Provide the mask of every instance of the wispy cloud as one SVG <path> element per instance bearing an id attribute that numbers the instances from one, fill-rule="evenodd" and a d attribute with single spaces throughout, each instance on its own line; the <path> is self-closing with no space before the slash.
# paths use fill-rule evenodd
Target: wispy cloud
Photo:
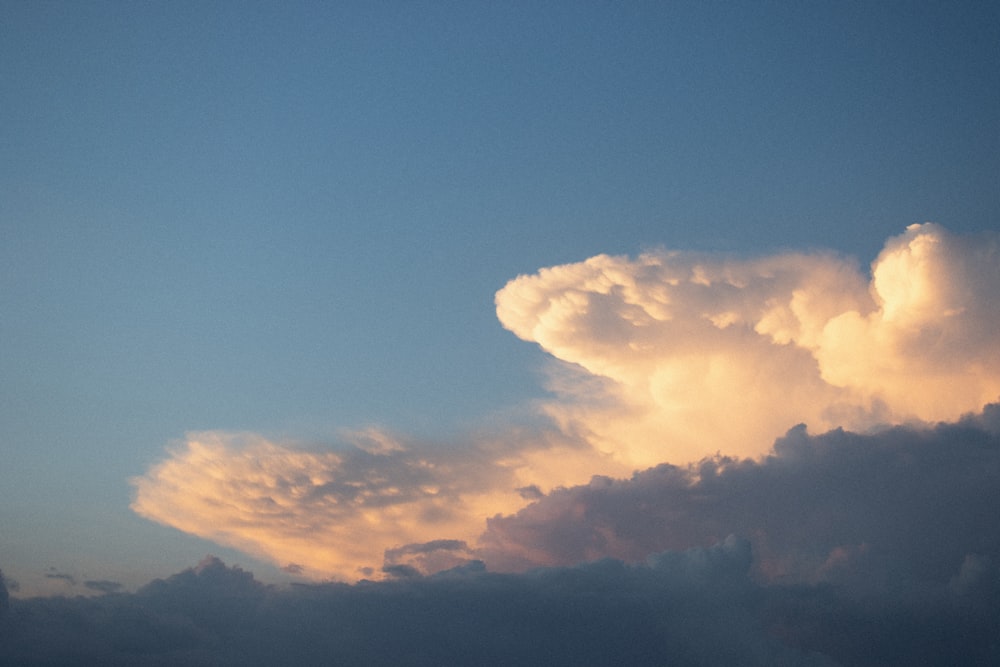
<path id="1" fill-rule="evenodd" d="M 851 261 L 829 254 L 784 254 L 747 260 L 663 251 L 630 258 L 601 256 L 514 279 L 496 295 L 498 317 L 514 334 L 540 345 L 557 359 L 549 378 L 556 397 L 541 405 L 552 426 L 471 435 L 457 443 L 418 442 L 377 429 L 349 433 L 335 447 L 306 448 L 249 434 L 193 433 L 136 480 L 133 509 L 142 516 L 256 555 L 312 578 L 406 577 L 446 569 L 478 557 L 502 569 L 611 556 L 633 561 L 659 549 L 705 545 L 734 531 L 760 540 L 760 571 L 833 572 L 845 562 L 878 557 L 880 542 L 872 530 L 857 530 L 814 542 L 821 551 L 808 553 L 772 543 L 786 533 L 767 523 L 785 515 L 793 526 L 808 520 L 799 512 L 861 512 L 861 506 L 809 503 L 811 488 L 833 498 L 860 484 L 876 503 L 866 475 L 883 464 L 908 469 L 915 485 L 922 469 L 904 467 L 907 454 L 872 439 L 863 451 L 888 457 L 880 462 L 859 457 L 833 433 L 818 441 L 797 429 L 786 435 L 768 459 L 742 461 L 770 453 L 776 437 L 801 422 L 816 434 L 839 426 L 863 432 L 893 424 L 953 420 L 1000 397 L 1000 243 L 995 233 L 959 238 L 932 224 L 912 226 L 888 242 L 866 278 Z M 804 465 L 800 458 L 835 451 L 854 469 Z M 953 454 L 965 468 L 938 482 L 951 488 L 976 471 L 959 447 Z M 756 479 L 783 497 L 747 494 Z M 923 429 L 892 437 L 921 439 Z M 627 480 L 634 471 L 670 462 Z M 831 469 L 839 484 L 823 486 Z M 691 469 L 685 464 L 722 453 Z"/>

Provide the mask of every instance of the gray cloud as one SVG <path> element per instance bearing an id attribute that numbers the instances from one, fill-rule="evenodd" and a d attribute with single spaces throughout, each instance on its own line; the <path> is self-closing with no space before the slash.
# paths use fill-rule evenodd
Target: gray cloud
<path id="1" fill-rule="evenodd" d="M 0 646 L 0 660 L 65 664 L 110 664 L 263 665 L 267 664 L 428 665 L 440 664 L 524 665 L 688 664 L 831 665 L 833 660 L 788 646 L 768 636 L 755 617 L 760 605 L 754 585 L 746 576 L 750 555 L 745 541 L 733 538 L 713 548 L 662 556 L 646 565 L 632 567 L 611 560 L 573 568 L 534 571 L 523 575 L 499 575 L 465 569 L 426 578 L 353 585 L 315 585 L 281 589 L 261 585 L 240 568 L 228 568 L 215 559 L 206 559 L 198 567 L 150 584 L 134 594 L 96 598 L 14 600 L 13 615 L 18 619 L 2 628 L 9 640 Z"/>
<path id="2" fill-rule="evenodd" d="M 981 414 L 930 427 L 896 427 L 869 435 L 836 430 L 813 437 L 800 425 L 775 442 L 772 454 L 759 460 L 741 460 L 719 456 L 686 466 L 660 465 L 623 480 L 595 476 L 589 484 L 556 490 L 515 514 L 490 519 L 478 552 L 491 568 L 517 570 L 539 565 L 565 565 L 605 556 L 636 562 L 657 551 L 711 544 L 734 532 L 750 538 L 756 555 L 755 574 L 766 581 L 804 583 L 827 582 L 864 587 L 909 585 L 921 581 L 947 582 L 969 557 L 1000 559 L 1000 532 L 997 528 L 995 508 L 1000 507 L 1000 405 L 988 405 Z"/>
<path id="3" fill-rule="evenodd" d="M 88 580 L 83 584 L 86 588 L 97 592 L 106 594 L 119 592 L 123 589 L 123 585 L 118 582 L 107 580 Z"/>
<path id="4" fill-rule="evenodd" d="M 63 581 L 70 586 L 74 586 L 77 584 L 75 577 L 69 574 L 56 571 L 55 568 L 51 568 L 44 574 L 44 578 Z"/>
<path id="5" fill-rule="evenodd" d="M 432 573 L 455 568 L 469 563 L 475 559 L 475 553 L 464 540 L 440 539 L 427 542 L 410 544 L 386 550 L 384 556 L 384 563 L 382 571 L 393 576 L 414 576 L 423 573 Z"/>
<path id="6" fill-rule="evenodd" d="M 542 568 L 519 574 L 495 574 L 472 565 L 434 575 L 355 584 L 301 584 L 285 588 L 263 585 L 250 573 L 209 556 L 196 567 L 145 586 L 135 593 L 95 597 L 14 599 L 0 621 L 0 663 L 79 665 L 430 665 L 453 664 L 500 665 L 744 665 L 779 666 L 995 664 L 1000 652 L 995 640 L 1000 626 L 1000 572 L 992 560 L 970 559 L 949 583 L 908 589 L 873 588 L 863 591 L 827 584 L 782 585 L 753 578 L 754 555 L 750 540 L 731 535 L 713 546 L 658 553 L 637 565 L 609 559 L 568 567 Z"/>

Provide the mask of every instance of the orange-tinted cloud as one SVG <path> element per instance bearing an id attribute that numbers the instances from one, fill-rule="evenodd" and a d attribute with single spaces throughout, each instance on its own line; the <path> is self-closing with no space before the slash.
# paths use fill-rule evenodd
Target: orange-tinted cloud
<path id="1" fill-rule="evenodd" d="M 462 540 L 473 541 L 484 527 L 484 517 L 497 512 L 511 512 L 524 505 L 522 470 L 531 448 L 554 447 L 565 452 L 567 447 L 538 438 L 500 442 L 483 437 L 459 447 L 420 445 L 372 429 L 347 435 L 347 441 L 335 450 L 315 451 L 270 441 L 254 434 L 235 434 L 215 431 L 189 434 L 186 441 L 173 447 L 169 457 L 132 481 L 136 493 L 131 508 L 144 517 L 246 552 L 312 578 L 356 579 L 381 576 L 382 567 L 415 567 L 420 572 L 464 562 Z"/>
<path id="2" fill-rule="evenodd" d="M 747 260 L 671 252 L 648 253 L 637 258 L 600 256 L 515 279 L 496 295 L 497 313 L 504 326 L 576 369 L 561 371 L 587 380 L 559 376 L 552 386 L 562 396 L 544 407 L 558 424 L 629 467 L 646 467 L 663 461 L 690 462 L 723 449 L 726 454 L 755 455 L 765 453 L 776 435 L 799 421 L 818 431 L 840 426 L 863 430 L 884 423 L 954 418 L 1000 396 L 1000 256 L 996 234 L 957 238 L 934 224 L 912 225 L 901 236 L 890 239 L 873 265 L 870 281 L 848 260 L 829 254 L 786 254 Z"/>

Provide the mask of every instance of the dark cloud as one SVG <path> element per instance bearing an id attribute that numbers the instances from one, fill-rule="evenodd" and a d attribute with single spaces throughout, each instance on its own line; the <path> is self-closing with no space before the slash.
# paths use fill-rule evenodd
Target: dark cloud
<path id="1" fill-rule="evenodd" d="M 658 551 L 711 544 L 734 532 L 751 539 L 755 554 L 754 575 L 765 581 L 795 583 L 828 582 L 865 588 L 873 586 L 908 586 L 916 582 L 947 582 L 970 556 L 1000 560 L 1000 535 L 995 512 L 1000 505 L 1000 405 L 990 405 L 979 415 L 928 428 L 897 427 L 873 434 L 858 434 L 837 430 L 813 437 L 800 425 L 775 442 L 772 454 L 758 461 L 716 457 L 691 466 L 660 465 L 621 481 L 597 476 L 587 485 L 556 490 L 514 515 L 490 518 L 478 555 L 493 569 L 517 570 L 539 565 L 566 565 L 607 555 L 635 563 Z"/>
<path id="2" fill-rule="evenodd" d="M 6 590 L 15 592 L 20 590 L 20 585 L 18 581 L 12 578 L 0 571 L 0 584 L 2 584 Z"/>
<path id="3" fill-rule="evenodd" d="M 433 540 L 428 542 L 411 544 L 396 548 L 386 550 L 385 554 L 387 559 L 394 559 L 406 555 L 430 553 L 443 550 L 448 551 L 464 551 L 468 550 L 468 545 L 463 540 L 442 539 L 440 540 Z"/>
<path id="4" fill-rule="evenodd" d="M 746 574 L 750 558 L 747 542 L 733 538 L 713 548 L 663 556 L 649 565 L 631 566 L 613 561 L 513 575 L 492 574 L 470 567 L 434 576 L 390 582 L 316 585 L 280 589 L 261 585 L 248 573 L 209 558 L 197 567 L 151 584 L 134 594 L 86 598 L 41 598 L 16 601 L 3 629 L 10 641 L 0 646 L 0 661 L 8 663 L 60 664 L 201 665 L 341 664 L 354 665 L 527 664 L 550 665 L 745 664 L 830 665 L 832 660 L 790 647 L 769 636 L 755 618 L 763 600 Z"/>
<path id="5" fill-rule="evenodd" d="M 6 579 L 1 570 L 0 572 L 0 620 L 4 617 L 9 607 L 9 602 L 10 598 Z"/>
<path id="6" fill-rule="evenodd" d="M 404 579 L 420 577 L 421 573 L 415 567 L 403 564 L 397 564 L 393 565 L 384 565 L 381 571 L 392 578 L 399 579 Z"/>
<path id="7" fill-rule="evenodd" d="M 48 579 L 61 580 L 71 586 L 75 586 L 77 582 L 74 576 L 66 573 L 61 573 L 52 568 L 43 576 Z"/>
<path id="8" fill-rule="evenodd" d="M 106 580 L 88 580 L 84 582 L 84 586 L 88 589 L 102 593 L 115 593 L 120 591 L 123 589 L 123 585 L 118 582 Z"/>
<path id="9" fill-rule="evenodd" d="M 522 498 L 526 500 L 537 500 L 545 496 L 537 485 L 530 485 L 517 489 L 517 491 Z"/>
<path id="10" fill-rule="evenodd" d="M 1000 573 L 992 559 L 972 558 L 944 585 L 907 590 L 874 589 L 862 593 L 828 583 L 787 585 L 761 582 L 752 576 L 754 557 L 750 540 L 732 535 L 714 546 L 656 554 L 640 565 L 609 559 L 574 566 L 538 569 L 520 574 L 489 573 L 478 563 L 430 576 L 354 584 L 300 584 L 286 588 L 262 585 L 248 572 L 210 557 L 194 568 L 147 585 L 135 593 L 94 597 L 13 599 L 0 622 L 0 664 L 71 665 L 454 665 L 751 665 L 912 665 L 995 664 L 1000 655 L 996 640 L 1000 626 Z"/>
<path id="11" fill-rule="evenodd" d="M 385 550 L 383 572 L 394 577 L 415 576 L 448 570 L 466 564 L 475 559 L 473 551 L 464 540 L 440 539 L 426 542 L 409 544 L 399 547 Z"/>

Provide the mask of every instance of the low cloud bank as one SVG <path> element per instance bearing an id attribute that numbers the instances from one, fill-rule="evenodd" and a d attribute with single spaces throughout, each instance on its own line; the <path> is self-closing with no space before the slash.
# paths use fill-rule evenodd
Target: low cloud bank
<path id="1" fill-rule="evenodd" d="M 753 558 L 749 541 L 732 535 L 713 547 L 660 553 L 635 566 L 609 559 L 573 567 L 540 569 L 521 574 L 492 574 L 475 564 L 429 577 L 354 584 L 317 584 L 278 588 L 257 583 L 252 574 L 208 556 L 197 567 L 149 584 L 135 593 L 95 597 L 14 599 L 0 609 L 0 663 L 43 665 L 431 665 L 454 664 L 499 665 L 756 665 L 779 666 L 995 664 L 1000 655 L 996 640 L 1000 625 L 1000 571 L 985 560 L 966 565 L 953 583 L 901 592 L 881 589 L 859 594 L 837 586 L 762 584 L 750 576 Z"/>

